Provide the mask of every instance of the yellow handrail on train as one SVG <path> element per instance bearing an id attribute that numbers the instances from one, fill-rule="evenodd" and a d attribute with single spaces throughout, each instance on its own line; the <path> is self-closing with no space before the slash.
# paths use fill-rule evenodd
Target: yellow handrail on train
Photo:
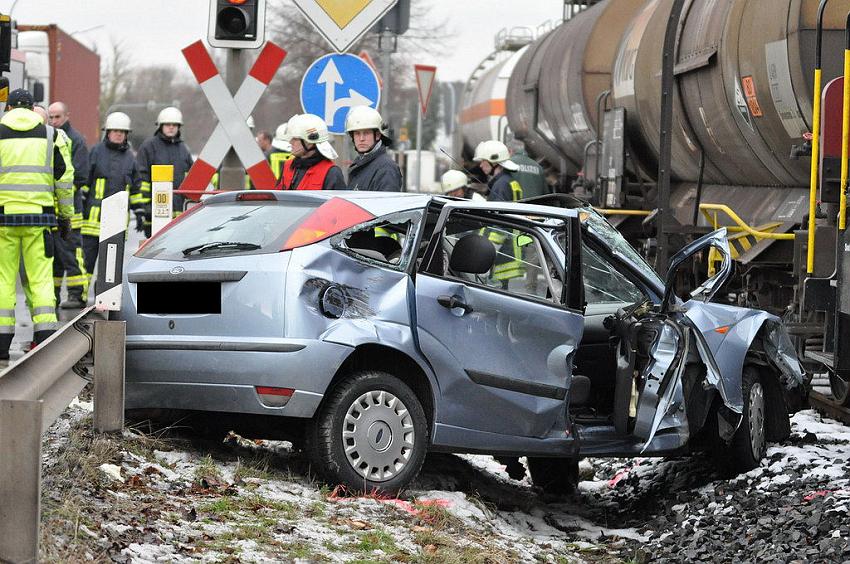
<path id="1" fill-rule="evenodd" d="M 848 158 L 848 154 L 850 154 L 850 14 L 849 12 L 845 29 L 844 69 L 843 100 L 842 147 L 841 162 L 840 201 L 838 224 L 839 230 L 844 230 L 846 226 L 847 202 Z"/>
<path id="2" fill-rule="evenodd" d="M 701 212 L 715 229 L 720 227 L 718 219 L 718 213 L 724 213 L 737 225 L 728 228 L 730 232 L 742 231 L 761 239 L 792 240 L 796 237 L 793 233 L 776 233 L 764 231 L 760 231 L 753 228 L 740 218 L 729 206 L 721 204 L 702 203 L 699 207 Z"/>
<path id="3" fill-rule="evenodd" d="M 812 147 L 809 202 L 809 214 L 807 247 L 807 274 L 811 275 L 814 271 L 815 233 L 818 179 L 820 160 L 820 132 L 822 85 L 822 67 L 821 63 L 823 26 L 823 19 L 824 11 L 829 0 L 820 0 L 817 16 L 815 60 L 813 98 L 813 110 Z"/>

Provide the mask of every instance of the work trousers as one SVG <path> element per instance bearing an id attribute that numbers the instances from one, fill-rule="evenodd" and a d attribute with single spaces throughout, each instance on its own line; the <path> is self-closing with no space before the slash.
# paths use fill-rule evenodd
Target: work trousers
<path id="1" fill-rule="evenodd" d="M 82 243 L 84 258 L 85 269 L 87 273 L 89 288 L 91 285 L 91 281 L 92 277 L 95 272 L 95 265 L 97 260 L 99 248 L 99 237 L 88 235 L 82 235 Z"/>
<path id="2" fill-rule="evenodd" d="M 15 330 L 16 283 L 21 257 L 26 271 L 25 290 L 28 300 L 34 328 L 34 342 L 40 343 L 49 337 L 57 328 L 56 304 L 53 289 L 52 279 L 54 236 L 49 227 L 19 226 L 14 227 L 0 226 L 0 359 L 8 359 L 10 347 Z"/>
<path id="3" fill-rule="evenodd" d="M 56 302 L 60 302 L 60 294 L 63 278 L 65 279 L 69 298 L 77 298 L 85 301 L 87 297 L 88 277 L 85 268 L 82 246 L 82 238 L 79 230 L 72 230 L 71 236 L 67 243 L 57 236 L 53 237 L 56 242 L 56 251 L 53 264 L 53 279 Z"/>

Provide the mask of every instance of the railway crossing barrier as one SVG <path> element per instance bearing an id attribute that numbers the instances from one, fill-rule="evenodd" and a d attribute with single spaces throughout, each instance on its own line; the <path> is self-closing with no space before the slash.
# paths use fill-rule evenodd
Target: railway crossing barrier
<path id="1" fill-rule="evenodd" d="M 108 321 L 108 311 L 120 309 L 123 259 L 128 203 L 127 192 L 122 192 L 104 200 L 100 242 L 96 305 L 85 309 L 17 362 L 0 373 L 0 562 L 24 563 L 37 562 L 39 543 L 42 435 L 89 382 L 94 382 L 94 403 L 93 426 L 98 432 L 118 432 L 124 427 L 125 321 Z"/>

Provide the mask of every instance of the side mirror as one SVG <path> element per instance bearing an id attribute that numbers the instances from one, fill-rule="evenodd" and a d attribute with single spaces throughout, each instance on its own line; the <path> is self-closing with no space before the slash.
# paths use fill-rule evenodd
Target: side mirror
<path id="1" fill-rule="evenodd" d="M 665 282 L 665 291 L 661 306 L 661 313 L 668 312 L 674 299 L 674 294 L 676 275 L 682 264 L 689 258 L 701 251 L 712 247 L 720 253 L 722 260 L 721 266 L 714 275 L 700 285 L 691 295 L 695 298 L 702 298 L 704 302 L 710 301 L 729 276 L 732 270 L 731 257 L 726 228 L 721 228 L 700 238 L 684 247 L 672 257 Z"/>
<path id="2" fill-rule="evenodd" d="M 35 102 L 39 103 L 44 101 L 45 97 L 45 90 L 44 85 L 41 81 L 37 81 L 32 84 L 33 96 Z"/>

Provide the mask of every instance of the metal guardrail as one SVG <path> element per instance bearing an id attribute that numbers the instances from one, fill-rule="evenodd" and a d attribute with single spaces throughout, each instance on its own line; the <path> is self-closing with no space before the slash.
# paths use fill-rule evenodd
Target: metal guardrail
<path id="1" fill-rule="evenodd" d="M 41 461 L 42 435 L 90 381 L 94 380 L 94 428 L 100 432 L 122 431 L 124 420 L 125 321 L 107 321 L 93 306 L 86 309 L 42 343 L 0 374 L 0 561 L 16 563 L 37 562 L 38 556 L 40 513 Z"/>

